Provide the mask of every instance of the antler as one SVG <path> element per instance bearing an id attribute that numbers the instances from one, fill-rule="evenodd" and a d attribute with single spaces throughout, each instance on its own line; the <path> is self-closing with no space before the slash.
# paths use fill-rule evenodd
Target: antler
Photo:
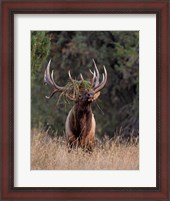
<path id="1" fill-rule="evenodd" d="M 95 69 L 93 73 L 90 69 L 90 71 L 93 76 L 91 83 L 91 84 L 93 88 L 95 93 L 96 93 L 102 89 L 105 85 L 107 80 L 107 72 L 105 66 L 103 66 L 104 68 L 104 73 L 102 73 L 102 80 L 100 84 L 99 80 L 100 76 L 99 71 L 96 64 L 94 58 L 93 61 Z"/>
<path id="2" fill-rule="evenodd" d="M 54 80 L 54 73 L 53 69 L 50 76 L 50 68 L 51 60 L 50 60 L 46 68 L 44 75 L 44 81 L 45 85 L 46 83 L 52 87 L 53 89 L 52 94 L 51 92 L 50 96 L 46 96 L 47 99 L 49 99 L 57 92 L 62 92 L 64 89 L 64 87 L 61 87 L 56 84 Z"/>
<path id="3" fill-rule="evenodd" d="M 91 69 L 90 72 L 93 76 L 92 80 L 91 81 L 91 85 L 95 93 L 99 92 L 105 85 L 107 80 L 107 72 L 105 66 L 103 66 L 104 68 L 104 73 L 102 75 L 102 80 L 101 82 L 99 81 L 100 77 L 99 71 L 96 64 L 94 58 L 93 61 L 95 69 L 92 73 Z M 53 69 L 50 75 L 50 68 L 51 60 L 50 60 L 46 68 L 44 75 L 44 83 L 46 83 L 52 87 L 53 89 L 52 94 L 51 92 L 50 96 L 46 96 L 47 99 L 49 99 L 57 92 L 63 92 L 65 89 L 65 87 L 62 87 L 56 84 L 54 80 L 54 73 Z M 72 81 L 70 82 L 74 82 L 74 80 L 71 75 L 70 72 L 71 71 L 68 71 L 69 79 Z M 67 95 L 70 100 L 75 100 L 76 98 L 77 97 L 73 97 L 68 94 L 69 95 Z M 84 79 L 81 73 L 80 76 L 80 77 L 83 82 Z"/>

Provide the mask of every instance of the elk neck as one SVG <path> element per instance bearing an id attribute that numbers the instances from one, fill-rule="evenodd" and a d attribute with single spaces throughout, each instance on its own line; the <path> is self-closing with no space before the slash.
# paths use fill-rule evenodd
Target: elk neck
<path id="1" fill-rule="evenodd" d="M 92 124 L 92 114 L 91 103 L 83 103 L 77 102 L 73 108 L 72 113 L 72 119 L 71 117 L 72 123 L 71 121 L 72 129 L 71 127 L 72 132 L 77 136 L 75 137 L 85 137 L 87 135 L 91 128 Z"/>

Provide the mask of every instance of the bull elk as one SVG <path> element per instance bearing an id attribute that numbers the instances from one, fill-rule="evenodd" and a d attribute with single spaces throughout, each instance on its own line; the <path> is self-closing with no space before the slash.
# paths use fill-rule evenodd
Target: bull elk
<path id="1" fill-rule="evenodd" d="M 90 72 L 92 76 L 91 80 L 89 82 L 90 86 L 89 88 L 83 87 L 84 79 L 82 75 L 83 74 L 80 74 L 79 87 L 78 94 L 67 94 L 67 98 L 71 100 L 71 101 L 75 101 L 75 103 L 71 110 L 69 111 L 65 124 L 65 131 L 67 140 L 70 147 L 74 146 L 87 147 L 85 148 L 90 149 L 93 147 L 95 139 L 95 132 L 96 124 L 95 120 L 94 115 L 92 112 L 91 104 L 94 101 L 98 98 L 100 94 L 100 90 L 105 86 L 107 79 L 107 72 L 105 66 L 103 66 L 104 70 L 104 72 L 102 75 L 102 80 L 100 83 L 100 76 L 99 71 L 95 62 L 93 58 L 93 61 L 95 69 L 92 73 L 91 69 Z M 50 99 L 54 94 L 58 92 L 62 93 L 65 89 L 66 91 L 66 86 L 62 87 L 56 84 L 54 80 L 54 71 L 50 72 L 50 66 L 51 60 L 50 60 L 46 68 L 44 75 L 44 82 L 52 87 L 53 90 L 50 96 L 46 96 L 47 99 Z M 70 83 L 73 83 L 78 80 L 73 79 L 69 70 L 68 74 Z"/>

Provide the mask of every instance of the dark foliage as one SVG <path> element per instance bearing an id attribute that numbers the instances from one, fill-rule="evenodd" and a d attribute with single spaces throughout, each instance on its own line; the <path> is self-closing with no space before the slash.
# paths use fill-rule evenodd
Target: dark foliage
<path id="1" fill-rule="evenodd" d="M 123 130 L 122 134 L 126 137 L 132 133 L 137 136 L 139 127 L 139 33 L 136 31 L 79 31 L 37 32 L 35 30 L 32 34 L 32 105 L 32 127 L 42 127 L 54 135 L 63 135 L 64 131 L 64 125 L 67 115 L 72 104 L 68 103 L 68 104 L 63 100 L 57 101 L 59 94 L 49 101 L 45 99 L 45 95 L 50 95 L 50 88 L 43 85 L 43 79 L 44 71 L 49 59 L 52 59 L 52 67 L 55 71 L 55 80 L 60 85 L 65 85 L 68 79 L 68 70 L 71 70 L 71 73 L 74 78 L 79 79 L 79 75 L 81 72 L 86 79 L 90 77 L 89 69 L 93 69 L 92 57 L 94 58 L 102 74 L 103 66 L 105 64 L 108 74 L 108 81 L 99 98 L 93 105 L 93 110 L 97 124 L 97 128 L 96 132 L 98 136 L 108 135 L 112 137 L 116 133 L 121 133 L 119 132 L 114 132 L 121 128 Z"/>

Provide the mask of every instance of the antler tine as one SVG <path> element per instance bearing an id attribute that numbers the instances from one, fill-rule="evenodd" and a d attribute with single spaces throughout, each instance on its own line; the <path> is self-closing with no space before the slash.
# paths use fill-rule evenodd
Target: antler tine
<path id="1" fill-rule="evenodd" d="M 104 74 L 102 74 L 103 76 L 102 82 L 96 87 L 95 88 L 95 93 L 96 93 L 102 89 L 105 85 L 107 80 L 107 72 L 105 66 L 103 66 L 104 68 Z"/>
<path id="2" fill-rule="evenodd" d="M 95 71 L 93 72 L 91 71 L 93 75 L 93 77 L 91 81 L 92 88 L 93 86 L 94 88 L 94 82 L 96 78 L 96 72 Z"/>
<path id="3" fill-rule="evenodd" d="M 58 90 L 54 90 L 50 95 L 51 96 L 45 96 L 46 99 L 48 99 L 52 98 L 55 93 L 59 91 Z"/>
<path id="4" fill-rule="evenodd" d="M 54 87 L 57 89 L 59 90 L 57 91 L 63 91 L 64 89 L 64 87 L 61 87 L 56 84 L 54 80 L 54 71 L 52 69 L 51 78 L 52 82 Z"/>
<path id="5" fill-rule="evenodd" d="M 94 71 L 93 73 L 91 69 L 89 69 L 90 73 L 93 75 L 94 75 Z"/>
<path id="6" fill-rule="evenodd" d="M 51 60 L 50 60 L 45 71 L 44 76 L 44 82 L 51 86 L 52 88 L 53 86 L 53 90 L 50 96 L 46 96 L 47 99 L 50 99 L 56 92 L 60 92 L 64 90 L 64 87 L 61 87 L 56 84 L 54 80 L 54 74 L 53 70 L 50 76 L 50 68 Z"/>
<path id="7" fill-rule="evenodd" d="M 73 83 L 74 80 L 71 75 L 70 70 L 68 72 L 69 78 Z"/>
<path id="8" fill-rule="evenodd" d="M 84 79 L 81 73 L 80 76 L 80 77 L 83 82 L 84 80 Z"/>
<path id="9" fill-rule="evenodd" d="M 44 83 L 46 83 L 52 86 L 53 86 L 53 84 L 51 80 L 50 73 L 50 68 L 51 60 L 50 60 L 46 68 L 44 75 Z"/>
<path id="10" fill-rule="evenodd" d="M 99 81 L 100 75 L 96 64 L 94 59 L 92 59 L 95 67 L 96 72 L 96 76 L 95 79 L 96 79 L 95 83 L 95 87 L 97 87 L 99 85 Z"/>

